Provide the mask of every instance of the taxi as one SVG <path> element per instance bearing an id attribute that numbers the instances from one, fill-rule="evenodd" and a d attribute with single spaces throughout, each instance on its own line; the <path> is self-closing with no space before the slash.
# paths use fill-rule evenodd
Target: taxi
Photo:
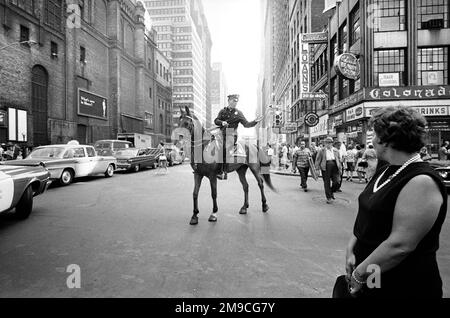
<path id="1" fill-rule="evenodd" d="M 35 148 L 26 159 L 13 161 L 8 161 L 4 164 L 16 166 L 26 166 L 39 164 L 47 168 L 51 175 L 51 180 L 58 180 L 60 184 L 66 186 L 72 183 L 74 179 L 81 177 L 100 175 L 107 177 L 112 177 L 117 166 L 117 159 L 111 156 L 98 156 L 93 146 L 81 145 L 76 141 L 72 141 L 67 144 L 43 146 Z"/>

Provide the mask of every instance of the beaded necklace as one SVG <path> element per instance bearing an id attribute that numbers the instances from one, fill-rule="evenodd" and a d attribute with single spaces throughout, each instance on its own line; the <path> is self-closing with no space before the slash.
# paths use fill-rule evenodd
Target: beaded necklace
<path id="1" fill-rule="evenodd" d="M 376 181 L 374 185 L 373 192 L 374 193 L 375 193 L 385 186 L 393 179 L 398 175 L 407 167 L 411 164 L 417 162 L 421 161 L 421 158 L 419 154 L 418 154 L 404 163 L 396 172 L 387 179 L 384 183 L 379 186 L 378 185 L 384 175 L 389 168 L 389 167 L 384 171 Z"/>

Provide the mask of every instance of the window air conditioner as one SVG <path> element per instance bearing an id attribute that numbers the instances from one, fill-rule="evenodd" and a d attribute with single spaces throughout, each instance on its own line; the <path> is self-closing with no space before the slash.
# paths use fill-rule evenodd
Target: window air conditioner
<path id="1" fill-rule="evenodd" d="M 434 20 L 425 21 L 427 22 L 422 22 L 422 29 L 440 29 L 444 27 L 444 20 L 442 19 L 432 19 Z"/>

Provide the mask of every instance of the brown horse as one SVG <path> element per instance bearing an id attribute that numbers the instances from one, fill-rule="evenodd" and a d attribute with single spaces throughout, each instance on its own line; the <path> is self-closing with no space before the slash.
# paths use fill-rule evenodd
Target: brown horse
<path id="1" fill-rule="evenodd" d="M 181 110 L 181 115 L 179 121 L 179 127 L 188 130 L 191 136 L 191 165 L 194 171 L 195 185 L 193 195 L 194 210 L 190 223 L 192 225 L 197 225 L 199 212 L 198 205 L 198 196 L 201 184 L 204 177 L 208 178 L 210 182 L 213 205 L 213 212 L 209 218 L 209 222 L 217 222 L 217 214 L 218 210 L 217 199 L 217 176 L 220 166 L 218 158 L 221 157 L 220 151 L 210 151 L 210 139 L 204 139 L 204 136 L 208 134 L 194 114 L 190 113 L 190 108 L 186 107 L 186 111 Z M 264 190 L 264 179 L 271 190 L 276 191 L 271 182 L 270 173 L 261 174 L 261 167 L 270 167 L 270 160 L 263 150 L 251 145 L 245 147 L 246 151 L 246 158 L 240 158 L 240 162 L 229 163 L 227 172 L 237 171 L 241 183 L 243 187 L 245 197 L 244 204 L 240 210 L 239 214 L 246 214 L 249 207 L 248 199 L 249 185 L 246 179 L 246 175 L 247 169 L 250 169 L 257 181 L 262 197 L 262 210 L 265 214 L 269 210 L 269 206 L 267 205 Z M 252 150 L 257 153 L 257 160 L 249 160 L 249 152 Z M 205 154 L 214 156 L 215 160 L 205 160 Z M 201 157 L 198 161 L 199 153 L 201 153 Z M 249 163 L 254 161 L 256 163 Z M 254 147 L 254 149 L 249 148 Z"/>

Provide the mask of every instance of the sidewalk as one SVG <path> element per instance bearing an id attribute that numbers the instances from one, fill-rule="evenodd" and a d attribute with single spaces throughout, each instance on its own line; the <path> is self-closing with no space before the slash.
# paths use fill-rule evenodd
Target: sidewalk
<path id="1" fill-rule="evenodd" d="M 285 169 L 279 170 L 276 168 L 272 168 L 270 171 L 270 173 L 280 175 L 287 176 L 300 177 L 300 175 L 298 171 L 296 173 L 292 173 L 291 169 Z M 360 182 L 356 181 L 359 179 L 357 177 L 353 177 L 353 183 L 358 184 L 367 184 L 364 182 Z M 310 172 L 308 176 L 308 177 L 312 178 L 312 176 Z M 320 172 L 319 179 L 322 179 L 322 176 Z M 344 181 L 346 181 L 346 177 L 344 175 Z"/>

